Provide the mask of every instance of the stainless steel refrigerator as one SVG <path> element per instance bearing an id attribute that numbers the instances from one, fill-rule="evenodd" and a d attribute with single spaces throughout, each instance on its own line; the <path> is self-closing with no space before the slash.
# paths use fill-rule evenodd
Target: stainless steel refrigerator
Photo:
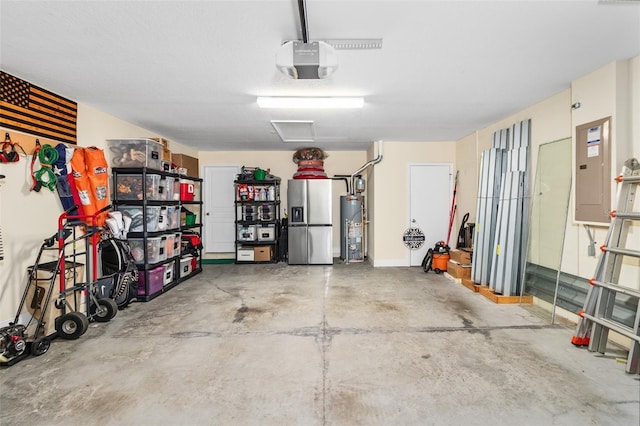
<path id="1" fill-rule="evenodd" d="M 288 264 L 333 264 L 332 231 L 332 181 L 328 179 L 293 179 L 288 181 L 287 199 L 288 207 Z"/>

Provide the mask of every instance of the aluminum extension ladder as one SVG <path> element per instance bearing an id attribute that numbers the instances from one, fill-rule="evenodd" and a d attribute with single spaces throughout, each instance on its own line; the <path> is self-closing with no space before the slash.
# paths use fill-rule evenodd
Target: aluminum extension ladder
<path id="1" fill-rule="evenodd" d="M 600 248 L 602 252 L 597 265 L 595 276 L 589 281 L 591 285 L 588 291 L 583 310 L 579 311 L 580 319 L 572 343 L 577 346 L 588 346 L 588 351 L 605 353 L 609 329 L 612 330 L 632 340 L 626 366 L 626 373 L 640 374 L 640 291 L 618 285 L 623 260 L 625 256 L 640 258 L 640 251 L 625 248 L 630 222 L 640 220 L 640 212 L 633 211 L 636 192 L 640 184 L 640 165 L 634 157 L 625 162 L 621 175 L 615 179 L 618 183 L 617 206 L 610 214 L 612 221 L 603 246 Z M 613 313 L 615 298 L 618 293 L 634 298 L 638 301 L 632 328 L 613 319 Z"/>

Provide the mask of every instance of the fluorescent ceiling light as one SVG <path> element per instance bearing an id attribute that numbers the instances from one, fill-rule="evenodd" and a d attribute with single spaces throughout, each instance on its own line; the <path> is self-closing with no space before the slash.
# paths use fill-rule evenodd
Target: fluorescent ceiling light
<path id="1" fill-rule="evenodd" d="M 305 108 L 309 109 L 354 108 L 362 108 L 365 100 L 361 97 L 257 97 L 257 103 L 262 108 L 279 108 L 300 109 Z"/>

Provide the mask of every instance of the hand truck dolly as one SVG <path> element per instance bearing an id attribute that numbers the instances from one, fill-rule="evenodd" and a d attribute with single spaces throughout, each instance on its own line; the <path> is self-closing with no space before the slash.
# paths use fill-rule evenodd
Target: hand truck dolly
<path id="1" fill-rule="evenodd" d="M 0 329 L 0 365 L 11 365 L 30 354 L 36 356 L 46 353 L 50 346 L 51 339 L 57 336 L 67 340 L 77 339 L 87 331 L 90 321 L 101 322 L 110 321 L 118 312 L 117 303 L 112 298 L 98 298 L 95 286 L 97 279 L 97 245 L 101 228 L 96 226 L 96 217 L 110 208 L 109 205 L 92 216 L 71 215 L 71 211 L 78 210 L 76 205 L 59 216 L 57 233 L 43 241 L 33 266 L 28 267 L 28 281 L 22 296 L 14 321 L 7 326 Z M 53 252 L 56 260 L 43 260 L 43 254 L 50 259 Z"/>

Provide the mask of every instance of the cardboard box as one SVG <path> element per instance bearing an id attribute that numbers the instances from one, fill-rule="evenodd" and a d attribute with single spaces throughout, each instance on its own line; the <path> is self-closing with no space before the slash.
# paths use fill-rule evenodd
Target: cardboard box
<path id="1" fill-rule="evenodd" d="M 199 178 L 199 163 L 198 159 L 184 154 L 172 153 L 172 162 L 177 165 L 178 168 L 187 168 L 187 177 L 192 177 Z"/>
<path id="2" fill-rule="evenodd" d="M 161 138 L 150 138 L 153 140 L 162 144 L 164 149 L 169 149 L 169 143 L 170 143 L 167 139 Z"/>
<path id="3" fill-rule="evenodd" d="M 272 246 L 268 245 L 270 246 L 255 246 L 254 249 L 254 260 L 257 262 L 262 262 L 271 261 L 272 257 Z"/>
<path id="4" fill-rule="evenodd" d="M 172 153 L 169 149 L 165 148 L 163 148 L 162 153 L 162 159 L 163 161 L 172 162 Z"/>
<path id="5" fill-rule="evenodd" d="M 450 259 L 447 265 L 447 273 L 455 278 L 460 278 L 462 279 L 471 277 L 471 265 L 463 265 Z"/>
<path id="6" fill-rule="evenodd" d="M 470 265 L 472 262 L 472 253 L 466 250 L 452 249 L 449 253 L 451 260 L 460 264 L 465 265 Z"/>

